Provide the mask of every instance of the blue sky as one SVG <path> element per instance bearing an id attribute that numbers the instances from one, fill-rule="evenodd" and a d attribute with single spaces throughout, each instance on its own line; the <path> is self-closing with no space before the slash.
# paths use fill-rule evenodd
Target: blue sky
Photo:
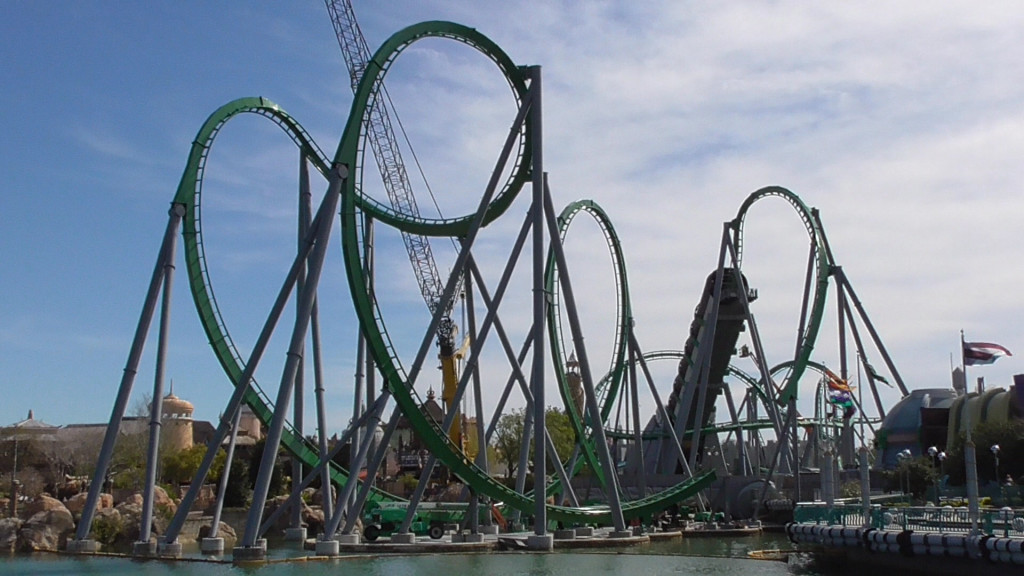
<path id="1" fill-rule="evenodd" d="M 1004 388 L 1024 355 L 1018 320 L 1024 315 L 1018 219 L 1024 208 L 1020 159 L 1024 150 L 1023 14 L 1013 2 L 886 3 L 618 2 L 356 2 L 355 9 L 371 48 L 405 25 L 428 19 L 453 20 L 476 28 L 498 43 L 518 64 L 541 64 L 544 73 L 545 163 L 558 207 L 580 197 L 594 198 L 608 211 L 625 246 L 639 337 L 648 350 L 681 347 L 704 278 L 716 262 L 722 223 L 733 218 L 746 196 L 763 185 L 784 185 L 820 209 L 829 240 L 910 388 L 945 387 L 961 328 L 969 339 L 996 341 L 1021 354 L 970 372 Z M 8 3 L 0 27 L 0 167 L 4 173 L 0 218 L 0 424 L 21 420 L 29 410 L 52 424 L 103 421 L 109 414 L 175 189 L 193 137 L 209 113 L 234 98 L 259 95 L 275 100 L 302 124 L 325 150 L 334 151 L 351 102 L 344 66 L 325 7 L 319 2 L 210 4 L 179 2 Z M 297 154 L 279 130 L 255 119 L 239 119 L 220 135 L 209 162 L 204 227 L 218 301 L 242 349 L 252 343 L 293 251 Z M 432 186 L 450 215 L 474 204 L 513 112 L 500 76 L 472 53 L 435 42 L 403 55 L 389 84 Z M 744 270 L 761 295 L 755 313 L 772 355 L 781 362 L 792 347 L 806 256 L 804 229 L 789 207 L 767 202 L 756 206 L 748 225 Z M 196 319 L 180 265 L 168 375 L 204 420 L 216 418 L 229 393 Z M 332 422 L 345 423 L 354 369 L 354 323 L 336 247 L 323 285 Z M 381 271 L 389 328 L 404 350 L 416 348 L 423 308 L 395 235 L 381 232 Z M 610 266 L 596 227 L 582 223 L 568 241 L 576 282 L 587 288 L 581 307 L 593 332 L 609 332 Z M 484 236 L 488 265 L 495 269 L 526 208 L 520 203 Z M 835 366 L 835 345 L 824 328 L 817 359 Z M 152 387 L 152 338 L 135 389 Z M 271 390 L 281 355 L 278 350 L 259 375 Z M 608 338 L 594 336 L 595 357 L 605 357 Z"/>

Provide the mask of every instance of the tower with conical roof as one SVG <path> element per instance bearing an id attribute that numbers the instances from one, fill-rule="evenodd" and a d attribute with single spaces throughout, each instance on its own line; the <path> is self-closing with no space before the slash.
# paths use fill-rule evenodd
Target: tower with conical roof
<path id="1" fill-rule="evenodd" d="M 162 399 L 161 430 L 161 438 L 162 450 L 166 453 L 181 451 L 193 447 L 193 418 L 194 406 L 189 402 L 174 395 L 172 390 Z"/>

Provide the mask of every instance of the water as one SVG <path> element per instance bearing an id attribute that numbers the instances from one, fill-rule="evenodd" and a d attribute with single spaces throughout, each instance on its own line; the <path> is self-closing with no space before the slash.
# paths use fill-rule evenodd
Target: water
<path id="1" fill-rule="evenodd" d="M 76 557 L 48 554 L 0 557 L 0 575 L 36 576 L 67 575 L 218 576 L 244 576 L 250 574 L 261 576 L 301 575 L 306 576 L 409 576 L 418 575 L 451 576 L 465 574 L 478 574 L 484 576 L 564 576 L 580 574 L 586 576 L 633 574 L 652 576 L 685 574 L 715 576 L 789 576 L 797 572 L 785 563 L 747 559 L 746 554 L 749 550 L 792 547 L 781 535 L 765 534 L 757 537 L 731 539 L 723 538 L 689 539 L 658 542 L 632 548 L 589 551 L 556 552 L 549 554 L 503 553 L 360 556 L 321 561 L 274 563 L 252 567 L 236 567 L 228 563 L 137 561 L 124 558 L 102 557 Z M 273 557 L 287 556 L 289 552 L 271 550 Z M 810 572 L 800 571 L 801 576 L 808 576 Z"/>

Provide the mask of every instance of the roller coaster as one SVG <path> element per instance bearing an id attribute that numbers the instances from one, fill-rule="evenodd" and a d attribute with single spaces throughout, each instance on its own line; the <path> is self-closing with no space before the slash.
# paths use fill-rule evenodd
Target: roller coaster
<path id="1" fill-rule="evenodd" d="M 300 124 L 276 103 L 257 97 L 237 99 L 215 110 L 197 132 L 176 193 L 85 508 L 72 548 L 87 551 L 93 514 L 158 303 L 160 307 L 153 402 L 154 433 L 158 433 L 178 235 L 181 231 L 189 288 L 198 317 L 232 392 L 198 472 L 158 545 L 161 553 L 174 553 L 184 523 L 222 445 L 232 454 L 240 409 L 247 405 L 269 430 L 246 528 L 235 549 L 236 557 L 263 557 L 261 540 L 276 518 L 264 518 L 272 470 L 281 446 L 297 464 L 290 502 L 297 503 L 302 490 L 318 479 L 339 489 L 336 499 L 324 498 L 325 526 L 316 550 L 336 554 L 338 540 L 353 536 L 369 503 L 404 502 L 405 515 L 391 541 L 406 541 L 436 465 L 442 465 L 464 488 L 464 501 L 472 508 L 500 503 L 506 515 L 531 522 L 540 547 L 550 547 L 549 523 L 612 526 L 612 538 L 630 534 L 629 522 L 645 521 L 686 500 L 706 508 L 724 476 L 744 479 L 743 488 L 756 491 L 755 512 L 775 484 L 809 466 L 831 466 L 835 456 L 852 465 L 854 445 L 863 445 L 885 412 L 877 386 L 887 379 L 869 363 L 878 356 L 903 396 L 908 391 L 826 239 L 820 215 L 789 190 L 773 186 L 754 191 L 723 227 L 717 265 L 707 278 L 682 349 L 645 352 L 633 317 L 624 248 L 608 214 L 593 200 L 575 201 L 556 214 L 543 163 L 541 67 L 517 65 L 498 45 L 476 30 L 450 22 L 423 22 L 398 31 L 374 52 L 359 75 L 347 123 L 333 157 L 328 157 Z M 383 203 L 363 192 L 369 123 L 385 102 L 384 81 L 393 63 L 411 46 L 429 37 L 459 43 L 487 57 L 508 85 L 516 114 L 475 211 L 454 217 L 434 218 Z M 207 160 L 215 140 L 231 120 L 245 114 L 260 116 L 281 128 L 299 151 L 300 246 L 262 329 L 247 356 L 240 352 L 219 309 L 207 263 L 201 214 Z M 794 354 L 773 365 L 767 359 L 751 306 L 757 295 L 743 272 L 743 229 L 752 205 L 771 198 L 789 203 L 805 227 L 810 245 Z M 454 239 L 459 252 L 430 305 L 431 316 L 414 355 L 403 354 L 391 337 L 375 288 L 382 280 L 373 264 L 375 226 L 426 239 Z M 366 404 L 357 403 L 353 419 L 333 447 L 328 447 L 318 287 L 337 214 L 348 288 L 367 360 Z M 605 372 L 592 372 L 564 242 L 578 216 L 590 216 L 601 230 L 612 265 L 616 294 L 612 354 Z M 472 396 L 477 447 L 491 444 L 499 418 L 509 406 L 524 405 L 526 422 L 514 487 L 493 477 L 485 448 L 471 457 L 451 432 L 461 416 L 458 406 Z M 459 300 L 465 312 L 467 344 L 463 369 L 445 376 L 450 388 L 441 422 L 421 410 L 430 379 L 424 366 Z M 430 454 L 408 502 L 351 473 L 365 468 L 368 479 L 378 476 L 400 418 L 406 418 Z M 487 275 L 474 253 L 481 231 L 500 218 L 508 220 L 514 203 L 525 213 L 497 281 Z M 255 374 L 290 302 L 296 315 L 277 389 L 256 383 Z M 576 442 L 569 458 L 559 458 L 545 423 L 547 380 L 553 377 Z M 814 360 L 815 346 L 824 327 L 827 293 L 835 295 L 839 365 L 833 370 Z M 315 386 L 316 441 L 305 436 L 296 386 L 310 366 Z M 505 384 L 495 405 L 484 407 L 483 364 L 505 357 Z M 148 550 L 157 447 L 151 443 L 139 550 Z M 529 280 L 530 314 L 502 307 L 518 268 Z M 651 365 L 666 361 L 678 364 L 672 385 L 656 381 Z M 309 166 L 327 183 L 321 204 L 313 211 Z M 815 394 L 813 414 L 800 414 L 796 398 L 810 386 Z M 852 394 L 850 355 L 865 371 L 858 394 Z M 348 471 L 334 462 L 342 446 L 351 446 Z M 654 414 L 641 415 L 641 396 L 653 400 Z M 481 530 L 479 514 L 470 513 L 466 529 Z M 737 366 L 741 358 L 754 361 L 752 373 Z M 875 405 L 864 405 L 863 390 L 870 389 Z M 311 340 L 312 359 L 308 367 L 303 356 Z M 726 458 L 726 445 L 735 446 L 736 454 Z M 590 503 L 578 491 L 586 484 Z"/>

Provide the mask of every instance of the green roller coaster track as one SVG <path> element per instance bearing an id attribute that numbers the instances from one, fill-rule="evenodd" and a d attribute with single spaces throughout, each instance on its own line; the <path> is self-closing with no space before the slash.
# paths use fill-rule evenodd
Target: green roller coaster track
<path id="1" fill-rule="evenodd" d="M 239 386 L 244 370 L 244 362 L 233 341 L 215 299 L 202 240 L 201 205 L 203 178 L 207 158 L 217 135 L 228 121 L 241 114 L 249 113 L 268 118 L 284 130 L 320 173 L 326 174 L 327 166 L 324 155 L 301 125 L 276 104 L 263 98 L 253 97 L 235 100 L 221 107 L 211 114 L 199 131 L 192 145 L 187 164 L 173 202 L 186 207 L 183 226 L 186 266 L 193 300 L 209 342 L 222 368 L 235 386 Z M 319 466 L 319 449 L 289 425 L 284 431 L 282 442 L 285 448 L 310 468 Z M 273 403 L 253 379 L 243 399 L 262 422 L 269 423 L 273 414 Z M 334 482 L 343 483 L 347 478 L 347 472 L 331 462 L 331 475 Z M 375 490 L 373 499 L 396 499 L 392 495 Z"/>
<path id="2" fill-rule="evenodd" d="M 354 179 L 346 180 L 341 199 L 343 252 L 352 298 L 371 354 L 396 401 L 430 451 L 454 473 L 478 492 L 523 511 L 530 511 L 535 504 L 530 497 L 511 490 L 471 463 L 437 424 L 424 416 L 385 328 L 381 315 L 367 286 L 358 230 L 360 210 L 403 231 L 425 235 L 465 237 L 471 230 L 476 214 L 445 220 L 430 220 L 395 214 L 384 205 L 363 200 Z M 416 41 L 430 37 L 447 38 L 467 45 L 481 52 L 497 64 L 512 88 L 520 106 L 527 98 L 526 78 L 497 45 L 473 29 L 447 22 L 428 22 L 409 27 L 395 34 L 374 54 L 357 90 L 347 125 L 334 160 L 335 165 L 358 166 L 361 152 L 362 122 L 374 100 L 389 66 L 402 51 Z M 714 479 L 714 472 L 708 472 L 648 498 L 633 501 L 623 506 L 623 515 L 629 518 L 649 515 L 709 485 Z M 482 226 L 496 218 L 508 207 L 529 177 L 530 131 L 522 130 L 523 144 L 519 148 L 515 166 L 504 188 L 485 209 Z M 611 517 L 608 512 L 548 505 L 549 519 L 569 522 L 605 522 Z"/>
<path id="3" fill-rule="evenodd" d="M 399 405 L 431 450 L 452 470 L 480 492 L 528 511 L 531 501 L 501 485 L 466 460 L 437 424 L 421 415 L 415 391 L 410 388 L 375 301 L 366 289 L 359 245 L 359 213 L 405 232 L 427 236 L 463 237 L 470 230 L 475 214 L 435 219 L 399 213 L 360 192 L 363 160 L 362 126 L 381 89 L 388 68 L 406 48 L 425 37 L 446 38 L 474 48 L 495 63 L 509 85 L 516 105 L 523 106 L 528 94 L 526 75 L 497 45 L 473 29 L 449 22 L 426 22 L 406 28 L 392 36 L 372 57 L 355 97 L 348 123 L 332 163 L 355 167 L 342 192 L 342 223 L 343 249 L 353 301 L 379 369 Z M 206 335 L 226 375 L 238 386 L 245 364 L 232 340 L 215 299 L 202 241 L 201 198 L 206 160 L 218 133 L 229 120 L 243 113 L 257 114 L 279 125 L 321 174 L 327 175 L 330 162 L 302 126 L 275 103 L 256 97 L 232 101 L 211 114 L 195 137 L 174 201 L 186 207 L 183 229 L 186 263 L 193 299 Z M 776 368 L 787 370 L 777 401 L 781 405 L 797 396 L 797 384 L 805 369 L 816 366 L 810 359 L 823 315 L 830 272 L 821 232 L 811 211 L 796 194 L 782 187 L 765 187 L 748 196 L 731 225 L 739 263 L 742 258 L 744 221 L 750 208 L 762 198 L 779 197 L 791 204 L 803 222 L 811 242 L 814 282 L 808 279 L 810 303 L 802 325 L 794 359 Z M 602 230 L 612 258 L 617 292 L 616 334 L 608 374 L 598 386 L 601 425 L 607 419 L 620 392 L 626 361 L 626 332 L 632 320 L 625 263 L 617 234 L 606 213 L 595 202 L 584 200 L 567 205 L 559 217 L 559 232 L 563 239 L 573 218 L 582 211 L 591 215 Z M 587 429 L 592 426 L 574 404 L 565 370 L 566 346 L 559 314 L 559 303 L 556 297 L 548 311 L 551 352 L 561 394 L 586 461 L 596 472 L 600 470 Z M 532 176 L 529 161 L 532 145 L 528 124 L 524 122 L 507 180 L 484 211 L 483 227 L 503 214 Z M 647 499 L 630 502 L 623 508 L 628 517 L 643 515 L 665 501 L 709 484 L 713 476 L 705 474 L 688 483 Z M 281 442 L 308 467 L 319 464 L 319 450 L 289 426 Z M 268 422 L 272 415 L 272 401 L 254 381 L 244 399 L 262 421 Z M 597 513 L 552 506 L 552 519 L 595 521 Z M 547 289 L 558 294 L 558 276 L 554 258 L 550 254 L 546 272 Z M 338 483 L 346 481 L 346 472 L 334 465 L 331 477 Z M 760 396 L 765 397 L 765 390 L 751 381 Z M 394 498 L 378 490 L 374 498 Z"/>
<path id="4" fill-rule="evenodd" d="M 196 135 L 174 202 L 186 206 L 183 230 L 187 268 L 193 299 L 206 335 L 223 369 L 235 385 L 239 383 L 245 364 L 232 339 L 215 300 L 202 241 L 201 200 L 206 160 L 218 133 L 230 119 L 249 112 L 269 119 L 282 128 L 321 174 L 327 175 L 328 163 L 324 154 L 298 122 L 276 104 L 264 98 L 253 97 L 234 100 L 213 112 Z M 619 392 L 625 366 L 626 330 L 631 319 L 627 274 L 619 239 L 606 213 L 594 201 L 582 200 L 568 205 L 559 217 L 560 233 L 563 239 L 572 220 L 580 212 L 591 214 L 602 230 L 613 261 L 617 291 L 617 321 L 613 356 L 608 373 L 598 386 L 602 422 L 607 419 Z M 419 39 L 432 36 L 450 38 L 465 43 L 487 54 L 505 74 L 519 104 L 524 100 L 527 88 L 519 70 L 494 44 L 470 29 L 447 23 L 425 23 L 407 29 L 397 34 L 375 54 L 374 82 L 368 91 L 364 82 L 353 106 L 353 118 L 363 118 L 388 66 L 401 50 Z M 789 372 L 780 402 L 796 393 L 795 385 L 809 361 L 823 310 L 827 273 L 816 224 L 804 203 L 789 190 L 773 187 L 757 191 L 746 200 L 733 224 L 739 256 L 742 248 L 742 225 L 748 208 L 759 199 L 770 196 L 783 197 L 797 209 L 816 247 L 815 269 L 818 278 L 811 312 L 796 360 L 784 364 Z M 474 477 L 474 486 L 494 497 L 515 504 L 514 493 L 486 477 L 482 481 L 479 471 L 467 463 L 433 421 L 415 418 L 417 401 L 406 386 L 397 357 L 385 352 L 393 369 L 387 380 L 404 412 L 413 414 L 413 424 L 434 449 L 444 446 L 451 457 L 441 459 L 462 477 Z M 351 179 L 343 197 L 375 218 L 403 230 L 434 236 L 464 234 L 473 215 L 449 219 L 409 218 L 355 191 L 360 187 Z M 600 470 L 587 429 L 589 425 L 573 404 L 565 370 L 565 345 L 556 299 L 549 309 L 549 334 L 560 390 L 587 462 L 596 470 Z M 503 214 L 530 176 L 525 159 L 530 151 L 529 133 L 524 132 L 513 173 L 487 210 L 486 223 Z M 625 505 L 629 517 L 647 514 L 669 499 L 711 482 L 705 474 L 691 484 Z M 289 426 L 281 440 L 287 449 L 311 467 L 319 464 L 319 450 Z M 273 403 L 254 380 L 244 400 L 262 421 L 270 422 Z M 362 161 L 358 146 L 345 146 L 358 132 L 351 121 L 334 162 L 357 164 Z M 580 512 L 570 508 L 552 507 L 553 519 L 599 521 L 600 512 Z M 369 304 L 370 315 L 381 327 L 374 353 L 392 350 L 375 304 Z M 557 270 L 551 255 L 546 273 L 547 289 L 557 294 Z M 339 483 L 346 481 L 346 471 L 332 465 L 332 478 Z M 358 239 L 346 234 L 346 245 L 358 246 Z M 343 230 L 356 230 L 354 218 L 343 226 Z M 377 490 L 374 498 L 396 498 Z M 523 508 L 531 504 L 525 496 L 519 495 Z M 764 397 L 764 391 L 753 382 L 749 383 Z M 355 215 L 356 211 L 343 209 L 343 214 Z M 382 59 L 383 50 L 394 51 Z M 462 464 L 451 467 L 450 459 Z M 366 294 L 363 305 L 372 302 Z M 707 433 L 722 427 L 708 427 Z M 355 116 L 361 102 L 362 112 Z"/>
<path id="5" fill-rule="evenodd" d="M 731 225 L 733 232 L 738 268 L 742 260 L 743 236 L 743 225 L 749 210 L 757 201 L 770 197 L 778 197 L 788 202 L 796 211 L 807 231 L 813 252 L 811 264 L 815 274 L 812 302 L 806 319 L 802 318 L 801 333 L 792 365 L 777 400 L 780 405 L 784 405 L 797 396 L 797 388 L 798 382 L 809 362 L 821 324 L 828 290 L 830 271 L 824 239 L 817 221 L 813 216 L 811 209 L 794 193 L 782 187 L 770 186 L 758 190 L 751 194 L 741 206 Z"/>
<path id="6" fill-rule="evenodd" d="M 612 356 L 608 372 L 595 389 L 601 409 L 600 419 L 602 423 L 608 418 L 619 392 L 625 363 L 628 341 L 627 334 L 632 318 L 626 266 L 620 241 L 608 215 L 596 202 L 589 200 L 578 200 L 566 206 L 558 217 L 560 240 L 564 239 L 571 223 L 577 214 L 586 213 L 591 215 L 602 231 L 612 259 L 616 288 L 616 326 Z M 555 255 L 550 249 L 545 276 L 546 290 L 551 296 L 548 312 L 548 327 L 552 358 L 561 396 L 575 434 L 585 461 L 596 474 L 603 486 L 604 480 L 590 436 L 586 431 L 588 423 L 574 400 L 567 372 L 566 343 L 561 322 L 558 273 Z"/>

